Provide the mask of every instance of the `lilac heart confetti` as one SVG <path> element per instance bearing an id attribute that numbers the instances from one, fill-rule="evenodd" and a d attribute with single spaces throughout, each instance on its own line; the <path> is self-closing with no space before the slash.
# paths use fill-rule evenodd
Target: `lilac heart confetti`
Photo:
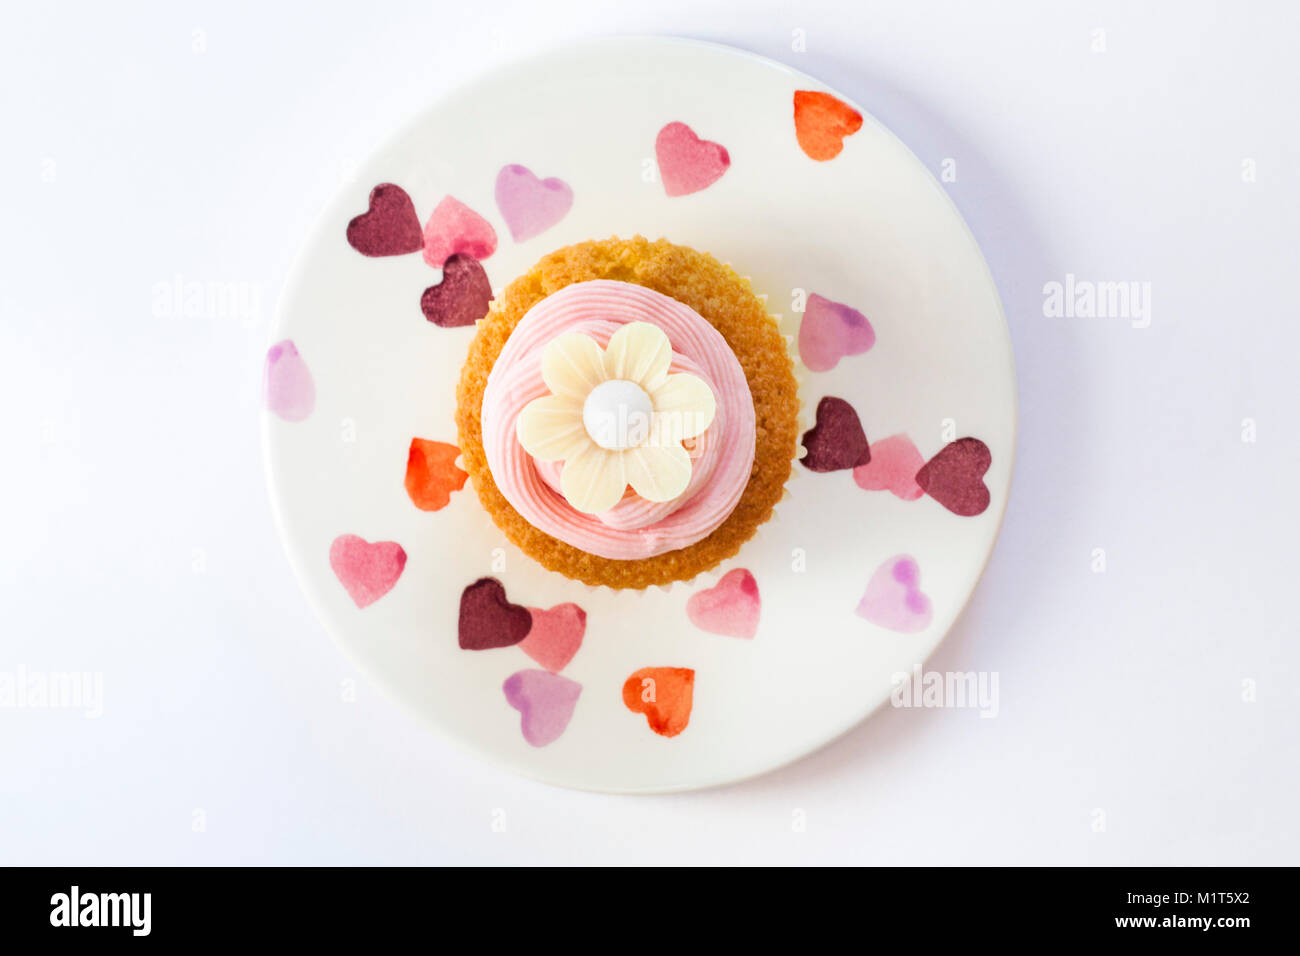
<path id="1" fill-rule="evenodd" d="M 571 187 L 561 179 L 554 177 L 541 180 L 526 167 L 516 164 L 503 166 L 498 175 L 495 186 L 495 196 L 497 204 L 514 240 L 521 242 L 541 234 L 564 218 L 573 204 L 574 196 Z"/>

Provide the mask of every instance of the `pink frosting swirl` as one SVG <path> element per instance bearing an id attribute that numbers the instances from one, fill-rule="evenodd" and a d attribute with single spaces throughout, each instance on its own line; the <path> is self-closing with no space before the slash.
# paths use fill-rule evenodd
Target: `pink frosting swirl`
<path id="1" fill-rule="evenodd" d="M 755 453 L 755 414 L 750 390 L 739 362 L 721 334 L 689 306 L 640 285 L 610 280 L 595 280 L 570 285 L 540 301 L 523 316 L 498 356 L 484 390 L 481 419 L 484 450 L 496 485 L 519 514 L 543 532 L 594 555 L 619 560 L 642 559 L 689 546 L 717 529 L 736 506 L 748 482 Z M 562 332 L 587 334 L 604 348 L 618 327 L 633 321 L 653 322 L 667 334 L 674 350 L 670 371 L 697 375 L 711 387 L 718 405 L 713 423 L 690 447 L 693 463 L 691 480 L 683 494 L 671 502 L 651 503 L 629 490 L 614 508 L 600 515 L 588 515 L 573 509 L 558 490 L 562 463 L 535 461 L 516 438 L 517 417 L 527 403 L 549 393 L 540 369 L 542 349 Z"/>

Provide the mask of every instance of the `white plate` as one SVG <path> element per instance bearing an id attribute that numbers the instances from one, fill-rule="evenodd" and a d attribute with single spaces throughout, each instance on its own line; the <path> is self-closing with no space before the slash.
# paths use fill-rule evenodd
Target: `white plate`
<path id="1" fill-rule="evenodd" d="M 1015 442 L 1015 384 L 1009 337 L 990 270 L 955 207 L 924 166 L 891 134 L 842 95 L 827 91 L 866 120 L 833 159 L 811 159 L 795 137 L 794 93 L 826 89 L 804 74 L 742 51 L 676 38 L 616 38 L 580 44 L 495 72 L 443 98 L 381 149 L 326 211 L 287 282 L 269 355 L 264 440 L 270 485 L 286 550 L 320 618 L 361 667 L 449 738 L 520 773 L 562 786 L 618 792 L 670 791 L 715 785 L 771 770 L 830 741 L 889 698 L 894 675 L 910 671 L 936 648 L 975 588 L 994 544 L 1007 499 Z M 363 256 L 347 242 L 347 228 L 382 182 L 405 189 L 421 225 L 449 194 L 482 216 L 497 234 L 497 249 L 481 263 L 496 290 L 552 249 L 585 239 L 641 233 L 706 250 L 750 277 L 796 345 L 811 293 L 862 313 L 874 328 L 875 344 L 821 372 L 799 367 L 806 428 L 823 396 L 842 398 L 856 410 L 880 467 L 892 459 L 881 439 L 905 434 L 927 461 L 955 438 L 976 438 L 991 452 L 988 507 L 972 516 L 957 515 L 928 494 L 913 500 L 859 486 L 851 470 L 816 473 L 799 463 L 775 516 L 732 562 L 690 583 L 638 593 L 594 589 L 545 570 L 503 539 L 467 484 L 436 511 L 418 509 L 403 486 L 412 438 L 455 443 L 455 385 L 474 328 L 432 325 L 420 311 L 421 294 L 441 278 L 419 253 Z M 555 678 L 519 646 L 467 651 L 458 645 L 458 611 L 466 586 L 487 575 L 501 581 L 510 602 L 535 609 L 576 602 L 587 614 L 581 647 Z M 498 173 L 516 164 L 571 187 L 572 207 L 544 232 L 516 242 L 495 196 Z M 667 196 L 656 151 L 657 133 L 673 121 L 724 147 L 729 163 L 716 182 L 688 195 Z M 624 703 L 624 682 L 648 666 L 694 671 L 690 718 L 681 732 L 666 737 Z M 362 608 L 331 568 L 331 545 L 344 534 L 399 546 L 406 560 L 390 589 Z M 736 568 L 751 572 L 761 603 L 753 638 L 711 633 L 699 624 L 741 631 L 749 598 L 733 589 L 710 620 L 688 614 L 688 600 Z M 530 735 L 502 689 L 513 675 L 526 671 Z M 929 609 L 891 576 L 899 555 L 913 561 Z M 382 587 L 391 548 L 378 551 L 374 583 Z M 655 706 L 669 710 L 674 689 L 664 682 Z M 839 330 L 837 315 L 823 308 L 814 321 Z M 703 146 L 705 160 L 720 163 L 721 151 Z M 936 476 L 930 490 L 948 499 Z"/>

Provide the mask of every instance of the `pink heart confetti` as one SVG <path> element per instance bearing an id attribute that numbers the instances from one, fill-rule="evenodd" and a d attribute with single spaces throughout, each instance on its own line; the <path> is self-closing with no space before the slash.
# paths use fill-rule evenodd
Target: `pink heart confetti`
<path id="1" fill-rule="evenodd" d="M 423 235 L 424 259 L 431 267 L 440 268 L 452 255 L 463 254 L 480 261 L 488 258 L 497 248 L 497 236 L 491 224 L 477 213 L 453 197 L 447 195 L 435 208 L 425 226 Z"/>
<path id="2" fill-rule="evenodd" d="M 547 610 L 535 608 L 528 608 L 531 615 L 531 627 L 525 639 L 517 646 L 548 671 L 558 673 L 569 663 L 581 646 L 585 632 L 587 614 L 583 609 L 574 603 L 565 603 Z"/>
<path id="3" fill-rule="evenodd" d="M 875 335 L 873 328 L 862 313 L 844 304 L 832 301 L 814 293 L 809 295 L 799 332 L 799 353 L 801 359 L 810 371 L 821 372 L 834 368 L 842 358 L 864 353 L 874 345 Z"/>
<path id="4" fill-rule="evenodd" d="M 267 409 L 286 421 L 297 422 L 306 419 L 314 409 L 315 389 L 313 378 L 292 340 L 287 339 L 273 345 L 268 351 L 264 367 L 263 384 L 264 402 Z"/>
<path id="5" fill-rule="evenodd" d="M 365 608 L 389 592 L 401 576 L 407 559 L 404 549 L 396 542 L 383 542 L 371 543 L 356 535 L 346 534 L 336 537 L 331 546 L 329 556 L 331 568 L 358 608 Z"/>
<path id="6" fill-rule="evenodd" d="M 700 139 L 687 123 L 671 122 L 663 127 L 656 136 L 655 151 L 665 192 L 670 197 L 686 195 L 703 190 L 718 180 L 731 165 L 728 150 L 718 143 Z"/>
<path id="7" fill-rule="evenodd" d="M 688 617 L 695 626 L 712 633 L 741 638 L 752 639 L 756 634 L 759 622 L 761 602 L 757 583 L 752 573 L 746 569 L 736 568 L 724 575 L 715 586 L 692 595 L 688 600 L 686 608 Z"/>
<path id="8" fill-rule="evenodd" d="M 514 240 L 521 242 L 541 234 L 564 218 L 573 204 L 574 196 L 571 187 L 561 179 L 554 177 L 541 180 L 525 166 L 514 164 L 504 166 L 499 172 L 495 186 L 495 196 L 497 204 Z"/>
<path id="9" fill-rule="evenodd" d="M 521 713 L 521 729 L 524 739 L 533 747 L 544 747 L 558 739 L 568 726 L 582 688 L 577 682 L 545 670 L 530 669 L 514 673 L 504 682 L 503 689 L 507 703 Z"/>
<path id="10" fill-rule="evenodd" d="M 919 589 L 920 571 L 917 562 L 909 555 L 898 555 L 887 560 L 875 571 L 856 609 L 856 614 L 868 621 L 885 628 L 903 633 L 915 633 L 923 630 L 929 625 L 932 615 L 931 600 Z"/>
<path id="11" fill-rule="evenodd" d="M 908 501 L 916 500 L 924 494 L 923 489 L 916 483 L 916 475 L 924 464 L 924 458 L 909 437 L 903 433 L 870 443 L 870 462 L 853 468 L 854 481 L 864 490 L 888 490 L 901 499 Z"/>

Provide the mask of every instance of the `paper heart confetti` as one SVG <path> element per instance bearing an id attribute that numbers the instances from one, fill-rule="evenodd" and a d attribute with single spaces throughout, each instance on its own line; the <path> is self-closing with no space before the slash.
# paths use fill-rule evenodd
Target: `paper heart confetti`
<path id="1" fill-rule="evenodd" d="M 961 516 L 975 516 L 986 510 L 990 501 L 990 492 L 981 479 L 991 465 L 991 452 L 983 442 L 975 438 L 966 436 L 947 445 L 916 473 L 916 483 L 929 495 L 950 511 Z"/>
<path id="2" fill-rule="evenodd" d="M 796 137 L 801 149 L 811 158 L 818 161 L 827 161 L 838 155 L 843 148 L 843 139 L 857 132 L 862 127 L 863 119 L 860 113 L 828 93 L 801 90 L 794 93 L 793 100 Z"/>
<path id="3" fill-rule="evenodd" d="M 671 197 L 686 195 L 703 190 L 718 180 L 730 166 L 729 152 L 721 144 L 700 139 L 689 126 L 681 122 L 672 122 L 662 127 L 656 138 L 655 149 L 662 182 L 667 195 Z"/>
<path id="4" fill-rule="evenodd" d="M 381 598 L 391 590 L 402 574 L 407 558 L 404 548 L 394 542 L 381 542 L 371 543 L 354 534 L 343 534 L 332 542 L 329 554 L 330 567 L 358 608 L 365 608 Z"/>
<path id="5" fill-rule="evenodd" d="M 306 419 L 314 409 L 315 387 L 313 378 L 292 340 L 286 339 L 272 346 L 268 351 L 264 365 L 263 382 L 263 395 L 266 408 L 286 421 L 297 422 Z"/>
<path id="6" fill-rule="evenodd" d="M 888 490 L 900 499 L 913 502 L 925 493 L 916 481 L 916 474 L 926 462 L 910 438 L 903 433 L 870 443 L 870 463 L 853 468 L 854 481 L 864 490 Z"/>
<path id="7" fill-rule="evenodd" d="M 477 260 L 487 259 L 497 248 L 497 235 L 489 222 L 470 208 L 453 197 L 447 195 L 434 209 L 423 230 L 423 255 L 426 262 L 435 268 L 441 268 L 449 257 L 458 254 L 467 255 Z"/>
<path id="8" fill-rule="evenodd" d="M 827 472 L 854 468 L 868 463 L 871 459 L 870 448 L 856 411 L 847 401 L 833 396 L 824 396 L 817 405 L 815 426 L 803 435 L 803 444 L 808 453 L 801 459 L 804 466 L 815 472 Z"/>
<path id="9" fill-rule="evenodd" d="M 714 587 L 694 594 L 688 599 L 686 608 L 688 617 L 694 625 L 708 632 L 734 637 L 752 639 L 757 631 L 760 614 L 760 596 L 757 582 L 752 573 L 746 569 L 736 568 L 724 575 Z"/>
<path id="10" fill-rule="evenodd" d="M 681 733 L 688 725 L 692 708 L 695 673 L 694 669 L 667 667 L 650 667 L 640 669 L 627 678 L 623 686 L 623 699 L 626 707 L 635 713 L 644 714 L 651 729 L 661 736 L 672 737 Z"/>
<path id="11" fill-rule="evenodd" d="M 816 372 L 827 371 L 835 367 L 842 358 L 864 353 L 874 345 L 875 335 L 873 328 L 862 313 L 844 304 L 832 301 L 814 293 L 808 296 L 799 332 L 799 356 L 809 370 Z"/>
<path id="12" fill-rule="evenodd" d="M 469 326 L 486 316 L 493 296 L 486 272 L 478 261 L 466 254 L 457 254 L 448 258 L 442 268 L 443 276 L 441 282 L 426 289 L 421 296 L 421 309 L 427 321 L 444 328 Z"/>
<path id="13" fill-rule="evenodd" d="M 524 640 L 532 626 L 531 614 L 526 607 L 510 603 L 507 599 L 504 586 L 496 578 L 484 577 L 465 588 L 460 601 L 458 628 L 459 647 L 468 650 L 484 650 L 512 646 Z"/>
<path id="14" fill-rule="evenodd" d="M 519 648 L 548 671 L 558 673 L 570 662 L 581 646 L 585 632 L 587 614 L 583 609 L 574 603 L 565 603 L 546 610 L 535 608 L 529 608 L 532 623 L 531 628 L 524 640 L 519 644 Z"/>
<path id="15" fill-rule="evenodd" d="M 467 473 L 454 464 L 461 451 L 456 445 L 420 438 L 413 438 L 410 443 L 405 480 L 406 491 L 417 508 L 424 511 L 437 511 L 449 504 L 451 493 L 462 489 L 468 477 Z"/>
<path id="16" fill-rule="evenodd" d="M 553 177 L 541 180 L 525 166 L 514 164 L 502 167 L 498 175 L 495 186 L 495 196 L 497 204 L 514 240 L 521 242 L 541 234 L 564 218 L 573 204 L 574 195 L 570 186 L 561 179 Z"/>
<path id="17" fill-rule="evenodd" d="M 364 256 L 377 257 L 406 254 L 419 251 L 424 246 L 424 239 L 412 199 L 402 188 L 393 184 L 385 183 L 374 187 L 370 193 L 368 211 L 353 218 L 347 226 L 346 235 L 348 243 Z"/>
<path id="18" fill-rule="evenodd" d="M 904 633 L 915 633 L 923 630 L 929 625 L 932 615 L 931 601 L 920 589 L 920 570 L 915 560 L 907 555 L 898 555 L 887 560 L 874 572 L 856 609 L 856 614 L 868 621 L 888 629 Z"/>
<path id="19" fill-rule="evenodd" d="M 543 747 L 552 743 L 561 736 L 569 724 L 582 689 L 581 685 L 571 679 L 543 670 L 523 670 L 510 676 L 502 685 L 507 703 L 521 713 L 521 728 L 524 739 L 533 747 Z"/>

